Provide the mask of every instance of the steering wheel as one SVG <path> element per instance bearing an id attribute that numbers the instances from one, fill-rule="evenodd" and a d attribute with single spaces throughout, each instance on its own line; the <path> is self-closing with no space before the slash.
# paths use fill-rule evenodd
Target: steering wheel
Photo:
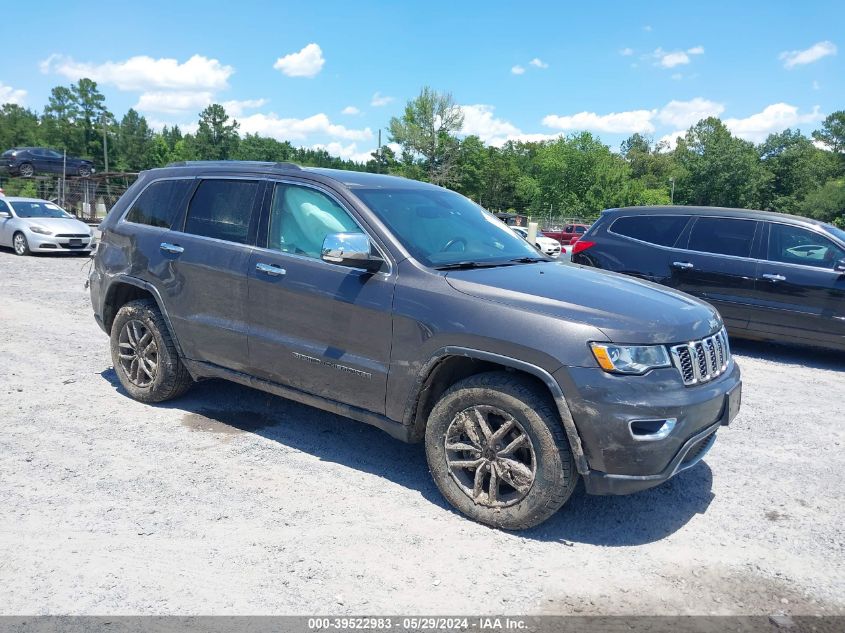
<path id="1" fill-rule="evenodd" d="M 457 237 L 448 241 L 445 245 L 441 250 L 441 252 L 445 252 L 450 251 L 453 246 L 457 244 L 461 244 L 462 246 L 461 251 L 465 251 L 467 246 L 467 240 L 462 237 Z"/>

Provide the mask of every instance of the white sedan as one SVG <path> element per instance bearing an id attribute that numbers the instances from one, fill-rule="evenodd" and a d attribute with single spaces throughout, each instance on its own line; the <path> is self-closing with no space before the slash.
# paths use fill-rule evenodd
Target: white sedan
<path id="1" fill-rule="evenodd" d="M 57 205 L 45 200 L 19 197 L 0 197 L 0 246 L 12 247 L 17 255 L 26 255 L 36 252 L 70 252 L 90 254 L 94 246 L 93 232 L 90 227 L 62 209 Z"/>
<path id="2" fill-rule="evenodd" d="M 538 250 L 551 257 L 556 258 L 561 254 L 561 244 L 556 240 L 546 236 L 538 230 L 536 235 L 535 246 Z M 512 226 L 510 228 L 524 239 L 528 241 L 528 230 L 522 227 Z"/>

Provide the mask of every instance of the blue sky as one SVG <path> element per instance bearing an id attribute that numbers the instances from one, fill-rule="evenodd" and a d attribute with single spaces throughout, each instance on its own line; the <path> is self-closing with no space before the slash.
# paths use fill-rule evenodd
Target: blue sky
<path id="1" fill-rule="evenodd" d="M 512 138 L 543 139 L 588 128 L 613 148 L 635 131 L 656 139 L 670 138 L 705 115 L 719 115 L 735 133 L 754 142 L 789 126 L 810 133 L 827 113 L 845 108 L 845 3 L 841 2 L 495 2 L 193 2 L 149 0 L 143 3 L 87 2 L 84 10 L 69 2 L 11 3 L 3 9 L 7 41 L 0 66 L 0 102 L 12 101 L 42 110 L 52 87 L 87 76 L 97 80 L 111 110 L 119 116 L 134 106 L 155 126 L 177 123 L 191 131 L 200 110 L 210 102 L 221 102 L 240 121 L 242 132 L 257 132 L 305 146 L 325 146 L 333 153 L 361 160 L 377 145 L 377 134 L 425 84 L 450 93 L 465 110 L 465 131 L 496 145 Z"/>

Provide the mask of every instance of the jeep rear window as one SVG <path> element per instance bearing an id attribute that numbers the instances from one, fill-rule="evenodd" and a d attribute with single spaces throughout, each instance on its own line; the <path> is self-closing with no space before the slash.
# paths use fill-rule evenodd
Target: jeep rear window
<path id="1" fill-rule="evenodd" d="M 663 215 L 639 215 L 637 216 L 621 217 L 614 221 L 609 230 L 614 233 L 653 244 L 670 247 L 674 245 L 689 220 L 689 216 Z"/>
<path id="2" fill-rule="evenodd" d="M 180 210 L 186 194 L 193 181 L 185 179 L 178 180 L 164 180 L 155 182 L 148 186 L 136 200 L 125 217 L 125 221 L 162 228 L 170 228 L 174 219 Z"/>
<path id="3" fill-rule="evenodd" d="M 189 206 L 184 229 L 186 233 L 244 244 L 249 241 L 249 231 L 254 203 L 259 185 L 256 181 L 214 179 L 201 181 Z"/>
<path id="4" fill-rule="evenodd" d="M 518 258 L 537 258 L 538 252 L 497 218 L 460 194 L 444 190 L 406 189 L 356 189 L 355 193 L 391 230 L 396 237 L 415 258 L 429 266 L 441 266 L 467 261 L 490 263 L 506 262 Z"/>

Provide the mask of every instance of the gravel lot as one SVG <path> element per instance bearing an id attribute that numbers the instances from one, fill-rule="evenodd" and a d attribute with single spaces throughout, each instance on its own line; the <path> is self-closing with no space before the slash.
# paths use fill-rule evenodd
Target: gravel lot
<path id="1" fill-rule="evenodd" d="M 659 488 L 623 498 L 587 497 L 580 488 L 565 508 L 541 527 L 517 535 L 473 524 L 447 508 L 430 479 L 421 447 L 401 444 L 374 428 L 232 384 L 213 381 L 196 386 L 185 398 L 162 406 L 144 406 L 123 395 L 111 366 L 106 337 L 94 323 L 85 284 L 87 260 L 52 256 L 21 258 L 0 250 L 0 509 L 0 614 L 395 614 L 568 613 L 591 614 L 845 614 L 845 457 L 845 356 L 734 341 L 734 350 L 744 372 L 744 409 L 702 463 Z"/>

